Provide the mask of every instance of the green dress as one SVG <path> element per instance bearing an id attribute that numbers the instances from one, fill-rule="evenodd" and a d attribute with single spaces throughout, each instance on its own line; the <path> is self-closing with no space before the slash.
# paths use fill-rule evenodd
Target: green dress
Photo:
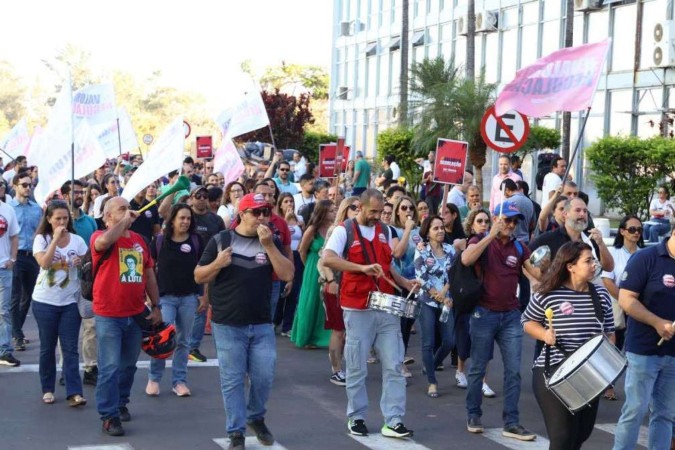
<path id="1" fill-rule="evenodd" d="M 320 293 L 320 286 L 318 281 L 319 273 L 317 267 L 319 253 L 326 239 L 317 233 L 312 242 L 308 251 L 298 303 L 291 332 L 291 341 L 298 347 L 312 346 L 321 347 L 328 347 L 331 331 L 324 328 L 325 320 L 325 312 Z"/>

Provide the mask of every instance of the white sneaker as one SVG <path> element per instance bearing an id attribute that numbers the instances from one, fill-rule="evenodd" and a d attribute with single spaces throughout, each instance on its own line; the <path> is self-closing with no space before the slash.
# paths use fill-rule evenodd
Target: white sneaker
<path id="1" fill-rule="evenodd" d="M 483 396 L 490 398 L 492 398 L 496 396 L 496 393 L 486 384 L 488 383 L 483 382 L 482 389 Z"/>
<path id="2" fill-rule="evenodd" d="M 468 381 L 465 374 L 463 372 L 457 371 L 456 371 L 455 375 L 456 383 L 457 387 L 464 389 L 468 388 Z"/>
<path id="3" fill-rule="evenodd" d="M 407 367 L 408 366 L 403 365 L 402 368 L 401 372 L 404 377 L 407 378 L 412 378 L 413 376 L 412 374 Z"/>

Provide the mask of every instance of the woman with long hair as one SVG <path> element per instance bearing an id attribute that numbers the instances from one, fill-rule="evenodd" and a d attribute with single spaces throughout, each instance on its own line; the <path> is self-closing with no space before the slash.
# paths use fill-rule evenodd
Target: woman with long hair
<path id="1" fill-rule="evenodd" d="M 419 325 L 422 335 L 422 359 L 428 383 L 427 395 L 432 398 L 438 398 L 438 383 L 435 375 L 436 367 L 440 366 L 451 351 L 454 344 L 454 327 L 455 321 L 452 312 L 452 300 L 449 293 L 449 270 L 455 258 L 455 250 L 453 246 L 444 242 L 445 233 L 443 219 L 439 216 L 430 216 L 422 221 L 420 232 L 422 243 L 416 247 L 414 260 L 415 274 L 417 279 L 423 282 L 417 298 L 421 301 L 421 309 L 419 319 Z M 448 311 L 445 323 L 439 320 L 443 311 Z M 440 345 L 436 346 L 436 334 L 440 335 Z"/>
<path id="2" fill-rule="evenodd" d="M 85 193 L 84 201 L 82 207 L 86 214 L 93 217 L 94 213 L 93 207 L 95 202 L 96 198 L 101 195 L 102 191 L 101 187 L 97 184 L 93 183 L 87 186 Z"/>
<path id="3" fill-rule="evenodd" d="M 340 274 L 324 266 L 320 257 L 317 267 L 320 275 L 321 293 L 326 314 L 324 328 L 331 330 L 331 334 L 328 348 L 332 374 L 330 380 L 334 384 L 342 386 L 346 384 L 345 372 L 341 369 L 345 342 L 345 326 L 339 301 L 338 294 L 340 279 Z M 353 196 L 344 199 L 339 206 L 334 223 L 329 229 L 326 236 L 326 241 L 329 239 L 335 227 L 348 219 L 355 219 L 360 210 L 360 197 Z"/>
<path id="4" fill-rule="evenodd" d="M 552 450 L 578 450 L 593 432 L 600 398 L 591 401 L 589 407 L 572 414 L 560 400 L 546 387 L 545 370 L 552 374 L 565 359 L 565 353 L 572 353 L 594 336 L 604 332 L 612 342 L 614 337 L 614 324 L 610 296 L 605 288 L 596 286 L 591 283 L 595 275 L 596 263 L 590 246 L 582 242 L 568 242 L 559 249 L 549 269 L 542 278 L 521 319 L 524 331 L 532 337 L 547 343 L 534 363 L 532 378 L 533 391 L 543 415 Z M 552 327 L 547 327 L 545 311 L 550 308 L 553 312 Z M 596 317 L 596 306 L 601 310 L 601 317 Z M 547 368 L 547 358 L 551 368 Z"/>
<path id="5" fill-rule="evenodd" d="M 392 224 L 398 237 L 398 244 L 394 239 L 394 258 L 392 261 L 392 266 L 400 275 L 409 280 L 415 279 L 415 267 L 414 262 L 416 246 L 422 241 L 419 232 L 418 222 L 419 218 L 414 200 L 408 196 L 403 195 L 394 206 Z M 402 372 L 405 377 L 412 377 L 412 373 L 408 370 L 407 365 L 414 363 L 414 359 L 406 354 L 414 320 L 415 319 L 401 318 L 401 328 L 405 354 Z M 407 296 L 408 292 L 403 291 L 402 295 Z"/>
<path id="6" fill-rule="evenodd" d="M 328 230 L 335 220 L 336 207 L 330 200 L 321 200 L 315 204 L 314 210 L 309 221 L 298 250 L 301 259 L 305 266 L 297 308 L 291 334 L 291 340 L 297 347 L 308 348 L 327 347 L 330 339 L 330 333 L 324 329 L 325 316 L 320 297 L 319 276 L 317 265 L 320 255 L 320 251 L 324 244 Z"/>
<path id="7" fill-rule="evenodd" d="M 453 203 L 449 203 L 441 208 L 442 212 L 441 216 L 444 220 L 445 234 L 445 242 L 454 245 L 456 250 L 464 250 L 466 246 L 467 238 L 462 225 L 461 215 L 457 206 Z"/>
<path id="8" fill-rule="evenodd" d="M 205 311 L 207 307 L 206 298 L 201 304 L 197 297 L 201 294 L 200 287 L 194 280 L 193 274 L 204 246 L 195 230 L 194 215 L 190 206 L 184 203 L 178 203 L 172 207 L 162 234 L 156 238 L 151 250 L 156 263 L 160 300 L 159 305 L 164 323 L 175 324 L 177 345 L 173 355 L 172 370 L 172 391 L 179 397 L 191 396 L 191 392 L 186 384 L 189 347 L 189 340 L 196 312 Z M 165 360 L 152 358 L 150 363 L 149 378 L 146 388 L 146 395 L 157 396 L 160 392 L 159 386 L 165 367 Z"/>
<path id="9" fill-rule="evenodd" d="M 13 198 L 6 192 L 8 191 L 7 186 L 7 182 L 3 179 L 0 178 L 0 201 L 5 202 L 3 203 L 8 203 Z"/>
<path id="10" fill-rule="evenodd" d="M 430 215 L 430 210 L 428 205 L 425 200 L 418 200 L 417 203 L 417 209 L 419 221 L 420 226 L 421 226 L 421 222 Z"/>
<path id="11" fill-rule="evenodd" d="M 217 214 L 223 219 L 226 228 L 228 228 L 237 215 L 237 206 L 240 199 L 248 192 L 244 185 L 236 180 L 227 184 L 225 191 L 222 197 L 222 204 L 218 209 Z"/>
<path id="12" fill-rule="evenodd" d="M 87 250 L 87 246 L 83 239 L 75 233 L 67 203 L 60 200 L 55 200 L 49 203 L 36 232 L 33 245 L 33 254 L 40 267 L 40 270 L 33 294 L 32 310 L 38 326 L 40 342 L 39 373 L 43 395 L 42 400 L 45 404 L 52 404 L 55 400 L 56 363 L 55 352 L 57 341 L 60 341 L 63 358 L 63 369 L 68 405 L 73 407 L 84 406 L 87 401 L 82 395 L 82 383 L 79 372 L 78 340 L 81 318 L 78 308 L 78 301 L 80 297 L 80 285 L 78 269 Z"/>

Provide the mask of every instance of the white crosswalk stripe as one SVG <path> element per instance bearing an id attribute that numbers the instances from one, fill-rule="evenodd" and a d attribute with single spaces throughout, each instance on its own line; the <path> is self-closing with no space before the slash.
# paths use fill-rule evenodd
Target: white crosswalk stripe
<path id="1" fill-rule="evenodd" d="M 369 449 L 376 450 L 429 450 L 428 448 L 415 442 L 414 440 L 408 438 L 406 439 L 401 439 L 389 438 L 376 433 L 365 436 L 358 436 L 349 434 L 350 437 Z"/>
<path id="2" fill-rule="evenodd" d="M 538 435 L 534 441 L 522 441 L 512 438 L 506 437 L 502 435 L 502 428 L 486 428 L 482 434 L 485 437 L 507 448 L 514 450 L 548 450 L 549 446 L 549 440 L 542 436 Z"/>
<path id="3" fill-rule="evenodd" d="M 255 437 L 249 436 L 245 436 L 245 445 L 246 449 L 251 450 L 287 450 L 287 448 L 276 442 L 271 446 L 265 446 L 260 443 Z M 219 438 L 217 439 L 213 439 L 214 442 L 223 449 L 227 450 L 229 446 L 229 438 Z"/>
<path id="4" fill-rule="evenodd" d="M 126 443 L 120 443 L 122 444 L 100 445 L 95 445 L 73 446 L 69 446 L 67 450 L 135 450 L 130 444 Z"/>
<path id="5" fill-rule="evenodd" d="M 38 373 L 39 369 L 39 364 L 22 364 L 21 366 L 15 367 L 3 367 L 2 373 Z M 188 368 L 211 367 L 218 367 L 218 359 L 210 359 L 203 363 L 199 362 L 188 361 Z M 143 361 L 137 361 L 137 369 L 148 369 L 151 361 L 145 360 Z M 172 367 L 172 361 L 168 360 L 166 363 L 166 367 L 168 368 Z M 84 365 L 80 363 L 80 370 L 84 370 Z M 61 370 L 61 366 L 57 366 L 57 370 Z"/>
<path id="6" fill-rule="evenodd" d="M 644 447 L 648 447 L 648 439 L 649 431 L 648 427 L 642 426 L 640 428 L 638 439 L 638 445 Z M 604 431 L 613 435 L 615 434 L 617 423 L 607 423 L 605 424 L 595 424 L 595 428 Z"/>

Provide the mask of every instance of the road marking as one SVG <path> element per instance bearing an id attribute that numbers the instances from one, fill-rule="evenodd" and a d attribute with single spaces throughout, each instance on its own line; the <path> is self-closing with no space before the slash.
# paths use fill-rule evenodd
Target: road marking
<path id="1" fill-rule="evenodd" d="M 521 450 L 525 449 L 530 450 L 549 450 L 549 440 L 542 436 L 538 435 L 534 441 L 522 441 L 502 435 L 503 428 L 486 428 L 482 434 L 485 437 L 507 448 L 514 450 Z"/>
<path id="2" fill-rule="evenodd" d="M 271 446 L 265 446 L 260 443 L 255 437 L 249 436 L 245 436 L 245 447 L 250 450 L 287 450 L 285 447 L 276 442 Z M 222 448 L 227 450 L 229 446 L 229 438 L 219 438 L 213 440 L 216 444 Z"/>
<path id="3" fill-rule="evenodd" d="M 638 440 L 638 445 L 647 448 L 648 446 L 648 441 L 649 429 L 645 426 L 641 426 L 639 431 Z M 601 430 L 610 434 L 615 435 L 616 431 L 617 423 L 607 423 L 605 424 L 595 424 L 595 428 Z"/>
<path id="4" fill-rule="evenodd" d="M 364 446 L 371 449 L 376 450 L 429 450 L 429 448 L 419 444 L 413 440 L 408 438 L 402 439 L 392 438 L 386 437 L 378 433 L 376 434 L 371 434 L 367 436 L 360 436 L 348 434 L 349 437 L 355 440 Z"/>
<path id="5" fill-rule="evenodd" d="M 121 444 L 101 445 L 95 445 L 73 446 L 68 446 L 68 450 L 135 450 L 130 444 L 126 443 Z"/>
<path id="6" fill-rule="evenodd" d="M 17 367 L 8 367 L 0 366 L 2 369 L 0 372 L 7 373 L 38 373 L 39 369 L 39 364 L 24 364 Z M 188 361 L 188 367 L 192 368 L 207 367 L 218 367 L 218 359 L 210 359 L 203 363 L 199 362 Z M 145 360 L 143 361 L 138 361 L 136 365 L 138 369 L 148 369 L 151 361 Z M 169 359 L 166 363 L 166 367 L 171 368 L 173 363 Z M 84 365 L 80 363 L 80 370 L 84 370 Z M 57 370 L 61 370 L 61 366 L 57 366 Z"/>

